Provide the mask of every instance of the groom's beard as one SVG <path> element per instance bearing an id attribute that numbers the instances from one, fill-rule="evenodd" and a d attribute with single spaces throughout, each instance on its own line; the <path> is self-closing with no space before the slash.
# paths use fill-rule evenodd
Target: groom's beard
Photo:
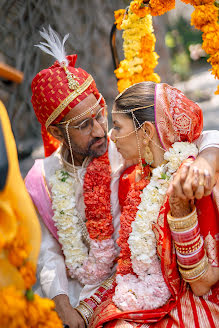
<path id="1" fill-rule="evenodd" d="M 83 156 L 84 157 L 90 156 L 91 157 L 98 157 L 102 155 L 106 152 L 107 148 L 107 134 L 106 131 L 104 137 L 100 138 L 98 137 L 94 138 L 90 141 L 85 149 L 83 149 L 79 146 L 73 143 L 71 144 L 72 146 L 73 153 L 77 153 Z M 98 144 L 95 148 L 95 143 L 99 141 L 101 142 L 102 139 L 102 142 L 99 146 Z"/>

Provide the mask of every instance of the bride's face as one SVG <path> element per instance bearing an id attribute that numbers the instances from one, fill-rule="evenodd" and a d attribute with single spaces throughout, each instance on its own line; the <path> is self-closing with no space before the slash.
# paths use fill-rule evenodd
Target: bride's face
<path id="1" fill-rule="evenodd" d="M 117 113 L 113 113 L 112 116 L 113 123 L 113 127 L 111 137 L 112 141 L 114 141 L 116 145 L 118 151 L 120 152 L 124 159 L 129 160 L 139 159 L 138 144 L 136 134 L 133 122 L 133 120 L 126 115 L 124 114 Z M 141 151 L 142 146 L 141 145 L 141 133 L 142 135 L 141 129 L 138 131 L 140 151 Z"/>

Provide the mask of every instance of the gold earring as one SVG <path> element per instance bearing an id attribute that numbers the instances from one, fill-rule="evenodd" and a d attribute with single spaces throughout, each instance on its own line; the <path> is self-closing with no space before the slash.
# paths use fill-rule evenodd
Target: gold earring
<path id="1" fill-rule="evenodd" d="M 153 155 L 151 151 L 149 146 L 147 144 L 144 150 L 144 156 L 145 162 L 149 165 L 151 165 L 153 162 Z"/>

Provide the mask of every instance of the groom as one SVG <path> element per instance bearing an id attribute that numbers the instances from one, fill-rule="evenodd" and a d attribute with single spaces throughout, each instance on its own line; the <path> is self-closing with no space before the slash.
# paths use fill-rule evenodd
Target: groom
<path id="1" fill-rule="evenodd" d="M 27 189 L 37 209 L 42 231 L 42 237 L 41 250 L 38 265 L 36 292 L 55 301 L 57 311 L 64 324 L 71 328 L 82 327 L 87 324 L 93 308 L 87 308 L 82 302 L 78 307 L 79 301 L 94 296 L 94 303 L 98 304 L 112 284 L 111 279 L 106 283 L 102 282 L 114 272 L 114 260 L 119 254 L 118 247 L 115 242 L 118 237 L 120 210 L 118 200 L 118 184 L 120 175 L 124 168 L 124 163 L 111 140 L 107 141 L 106 107 L 104 99 L 97 89 L 94 79 L 85 71 L 80 68 L 75 68 L 76 55 L 66 56 L 62 53 L 51 67 L 43 70 L 36 75 L 32 83 L 32 102 L 37 118 L 41 125 L 46 158 L 42 160 L 37 160 L 25 179 Z M 182 196 L 185 191 L 183 186 L 187 185 L 187 192 L 203 194 L 210 192 L 214 171 L 211 167 L 218 155 L 218 148 L 205 148 L 217 143 L 218 136 L 214 133 L 202 138 L 200 149 L 205 149 L 191 167 L 177 177 L 174 186 Z M 193 167 L 201 167 L 197 181 L 185 179 L 193 172 Z M 108 257 L 106 263 L 98 262 L 97 252 L 100 247 Z M 53 50 L 53 30 L 44 36 Z M 201 168 L 208 160 L 207 173 Z M 97 297 L 95 293 L 100 284 L 102 288 Z M 204 185 L 199 185 L 200 177 L 205 179 Z M 106 241 L 108 252 L 104 247 Z"/>

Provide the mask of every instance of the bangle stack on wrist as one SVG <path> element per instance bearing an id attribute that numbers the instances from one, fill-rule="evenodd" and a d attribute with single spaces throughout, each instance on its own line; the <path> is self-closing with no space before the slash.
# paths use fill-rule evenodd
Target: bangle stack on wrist
<path id="1" fill-rule="evenodd" d="M 92 309 L 86 302 L 82 301 L 80 301 L 80 304 L 75 308 L 83 318 L 85 322 L 86 326 L 88 326 L 90 319 L 94 311 Z"/>
<path id="2" fill-rule="evenodd" d="M 196 208 L 188 215 L 184 217 L 180 218 L 174 218 L 168 212 L 167 218 L 171 232 L 172 237 L 174 241 L 177 257 L 177 261 L 179 266 L 179 270 L 184 280 L 188 282 L 192 282 L 197 280 L 203 276 L 207 270 L 208 266 L 208 259 L 205 252 L 203 239 L 200 235 L 200 232 L 197 215 Z"/>
<path id="3" fill-rule="evenodd" d="M 112 288 L 114 280 L 114 275 L 104 281 L 101 285 L 96 291 L 90 298 L 87 298 L 82 301 L 80 301 L 80 304 L 75 308 L 80 314 L 83 318 L 85 322 L 86 326 L 88 326 L 90 320 L 95 310 L 102 301 L 107 295 L 109 290 Z"/>

